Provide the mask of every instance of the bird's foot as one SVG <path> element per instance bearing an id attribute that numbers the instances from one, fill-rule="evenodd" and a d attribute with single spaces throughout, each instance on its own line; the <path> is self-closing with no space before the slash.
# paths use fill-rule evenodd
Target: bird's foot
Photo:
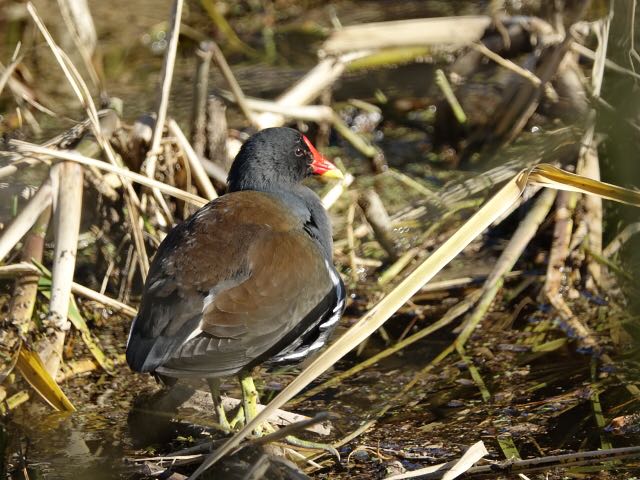
<path id="1" fill-rule="evenodd" d="M 245 415 L 244 410 L 241 406 L 237 411 L 234 417 L 230 422 L 230 426 L 231 430 L 239 430 L 244 426 L 245 422 Z"/>
<path id="2" fill-rule="evenodd" d="M 285 441 L 290 445 L 306 449 L 321 450 L 325 451 L 336 457 L 339 462 L 340 460 L 340 455 L 336 448 L 329 444 L 322 443 L 303 440 L 291 435 L 285 437 Z"/>

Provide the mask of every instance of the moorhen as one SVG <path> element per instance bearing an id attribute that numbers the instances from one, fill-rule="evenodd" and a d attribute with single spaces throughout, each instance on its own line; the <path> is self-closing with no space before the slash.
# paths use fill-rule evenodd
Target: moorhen
<path id="1" fill-rule="evenodd" d="M 332 262 L 332 237 L 329 219 L 317 195 L 300 183 L 308 176 L 315 175 L 331 178 L 342 178 L 341 172 L 317 151 L 306 136 L 291 128 L 269 128 L 253 135 L 242 146 L 231 167 L 228 177 L 228 193 L 212 201 L 170 231 L 159 247 L 150 267 L 139 311 L 132 324 L 126 349 L 127 362 L 134 371 L 151 373 L 160 378 L 200 377 L 207 379 L 221 424 L 229 429 L 219 397 L 219 378 L 237 374 L 241 379 L 245 420 L 250 420 L 256 414 L 257 396 L 250 373 L 257 364 L 283 364 L 300 361 L 322 347 L 338 322 L 345 305 L 345 287 Z"/>

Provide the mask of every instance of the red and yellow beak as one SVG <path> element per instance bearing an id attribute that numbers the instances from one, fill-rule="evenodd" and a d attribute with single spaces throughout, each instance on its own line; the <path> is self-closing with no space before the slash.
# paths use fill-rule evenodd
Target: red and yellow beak
<path id="1" fill-rule="evenodd" d="M 311 164 L 313 174 L 329 179 L 343 179 L 344 177 L 341 171 L 332 163 L 321 154 L 313 145 L 306 136 L 302 135 L 307 146 L 311 152 L 314 160 Z"/>

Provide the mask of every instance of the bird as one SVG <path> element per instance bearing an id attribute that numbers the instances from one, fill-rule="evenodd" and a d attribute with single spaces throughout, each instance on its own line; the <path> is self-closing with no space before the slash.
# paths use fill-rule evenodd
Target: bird
<path id="1" fill-rule="evenodd" d="M 323 347 L 338 323 L 345 307 L 346 292 L 344 284 L 333 263 L 331 224 L 318 196 L 301 182 L 309 176 L 342 179 L 342 172 L 317 150 L 305 135 L 294 129 L 280 127 L 265 129 L 249 137 L 240 149 L 229 170 L 227 192 L 204 206 L 172 229 L 161 243 L 151 263 L 138 312 L 132 323 L 126 347 L 126 359 L 132 371 L 149 373 L 166 382 L 192 378 L 204 378 L 209 385 L 220 424 L 229 428 L 221 403 L 220 378 L 237 375 L 242 386 L 244 418 L 247 422 L 257 414 L 257 395 L 251 373 L 257 365 L 282 365 L 300 362 Z"/>

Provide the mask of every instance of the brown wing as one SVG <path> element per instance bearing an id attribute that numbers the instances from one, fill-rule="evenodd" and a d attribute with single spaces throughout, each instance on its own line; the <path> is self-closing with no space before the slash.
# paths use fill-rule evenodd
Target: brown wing
<path id="1" fill-rule="evenodd" d="M 134 369 L 174 375 L 221 376 L 237 372 L 270 348 L 295 327 L 332 289 L 331 277 L 319 248 L 305 233 L 301 221 L 290 215 L 280 202 L 265 194 L 254 192 L 241 192 L 224 196 L 205 207 L 184 224 L 173 230 L 161 246 L 153 262 L 139 314 L 134 323 L 127 350 L 127 358 Z"/>

